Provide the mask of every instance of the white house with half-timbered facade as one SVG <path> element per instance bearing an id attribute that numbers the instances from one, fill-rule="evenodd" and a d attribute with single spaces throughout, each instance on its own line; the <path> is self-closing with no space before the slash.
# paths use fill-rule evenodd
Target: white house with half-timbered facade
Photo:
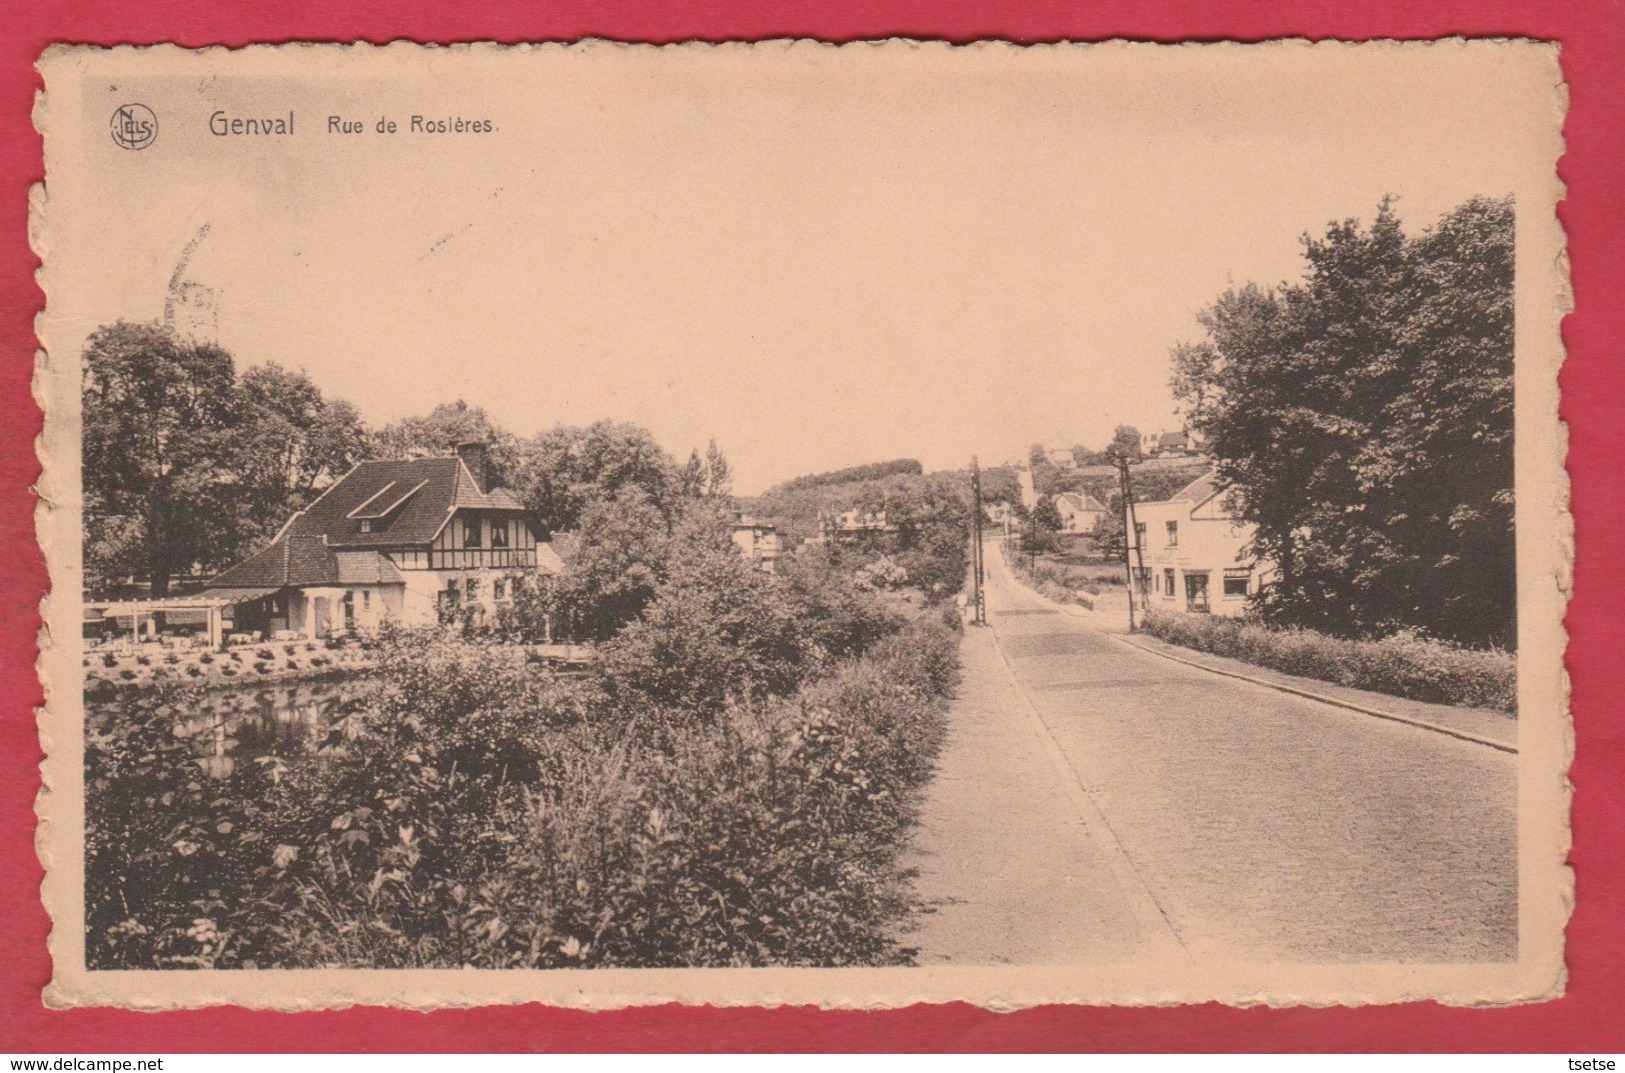
<path id="1" fill-rule="evenodd" d="M 453 456 L 362 462 L 286 523 L 267 547 L 212 579 L 206 596 L 230 600 L 234 608 L 232 632 L 291 632 L 316 637 L 395 622 L 405 625 L 430 625 L 466 613 L 491 614 L 514 596 L 515 586 L 528 575 L 560 573 L 563 564 L 540 536 L 535 518 L 508 489 L 492 486 L 486 445 L 465 444 Z"/>

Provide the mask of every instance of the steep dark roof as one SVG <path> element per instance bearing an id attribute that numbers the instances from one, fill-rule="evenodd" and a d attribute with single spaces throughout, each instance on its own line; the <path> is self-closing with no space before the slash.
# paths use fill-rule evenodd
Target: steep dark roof
<path id="1" fill-rule="evenodd" d="M 331 548 L 364 548 L 421 545 L 431 543 L 454 510 L 463 508 L 521 512 L 523 506 L 506 488 L 482 493 L 465 465 L 457 456 L 419 459 L 362 462 L 289 523 L 284 535 L 325 539 Z M 361 521 L 392 507 L 386 516 L 373 519 L 373 532 L 361 533 Z"/>
<path id="2" fill-rule="evenodd" d="M 456 456 L 408 460 L 379 460 L 360 463 L 307 508 L 292 517 L 268 547 L 226 570 L 211 581 L 212 588 L 249 589 L 329 585 L 398 584 L 404 582 L 394 563 L 374 549 L 429 545 L 457 509 L 473 509 L 524 514 L 524 507 L 510 491 L 499 487 L 483 493 L 464 463 Z M 538 547 L 538 565 L 556 574 L 563 568 L 546 544 Z M 363 520 L 371 522 L 373 533 L 360 532 Z"/>
<path id="3" fill-rule="evenodd" d="M 390 584 L 403 582 L 398 569 L 385 557 L 374 551 L 335 551 L 314 538 L 284 534 L 265 549 L 212 579 L 210 589 L 278 589 L 286 587 L 357 584 Z"/>

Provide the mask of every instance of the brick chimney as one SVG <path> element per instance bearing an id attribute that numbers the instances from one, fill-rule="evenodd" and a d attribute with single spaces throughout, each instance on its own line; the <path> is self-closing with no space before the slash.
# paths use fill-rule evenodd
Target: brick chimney
<path id="1" fill-rule="evenodd" d="M 482 494 L 490 491 L 491 480 L 489 466 L 489 443 L 485 441 L 472 441 L 459 444 L 456 449 L 458 457 L 462 460 L 472 475 L 477 487 Z"/>

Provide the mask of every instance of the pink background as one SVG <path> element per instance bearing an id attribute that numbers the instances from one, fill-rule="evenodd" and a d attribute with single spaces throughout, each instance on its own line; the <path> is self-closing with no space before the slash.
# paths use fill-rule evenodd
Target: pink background
<path id="1" fill-rule="evenodd" d="M 1625 457 L 1625 377 L 1607 339 L 1620 337 L 1625 251 L 1618 228 L 1625 199 L 1621 57 L 1625 18 L 1610 0 L 1531 2 L 1368 0 L 1360 4 L 1161 0 L 1101 4 L 979 1 L 882 3 L 875 0 L 662 0 L 536 4 L 426 0 L 229 4 L 206 0 L 91 3 L 54 0 L 12 8 L 0 44 L 0 392 L 0 540 L 10 564 L 0 605 L 0 851 L 6 864 L 0 891 L 0 1052 L 744 1050 L 1451 1051 L 1625 1051 L 1625 799 L 1625 739 L 1617 697 L 1625 682 L 1617 591 L 1625 552 L 1618 460 Z M 225 44 L 288 40 L 566 40 L 588 35 L 652 42 L 806 36 L 835 41 L 898 35 L 965 41 L 985 37 L 1025 41 L 1110 38 L 1431 37 L 1526 35 L 1560 41 L 1572 99 L 1561 171 L 1570 193 L 1560 210 L 1568 235 L 1579 310 L 1565 322 L 1564 418 L 1569 422 L 1578 554 L 1568 657 L 1578 738 L 1573 855 L 1580 897 L 1569 931 L 1569 995 L 1552 1003 L 1497 1010 L 1447 1009 L 1432 1004 L 1356 1009 L 1239 1010 L 1213 1006 L 1147 1010 L 1050 1007 L 1003 1016 L 960 1005 L 876 1013 L 658 1008 L 589 1015 L 532 1006 L 423 1014 L 374 1009 L 287 1015 L 222 1009 L 156 1015 L 100 1010 L 47 1012 L 38 997 L 50 974 L 33 843 L 39 752 L 31 708 L 42 699 L 33 668 L 38 600 L 48 583 L 33 531 L 34 440 L 42 419 L 30 396 L 34 315 L 42 302 L 25 236 L 27 187 L 42 174 L 40 140 L 30 124 L 35 58 L 51 42 Z"/>

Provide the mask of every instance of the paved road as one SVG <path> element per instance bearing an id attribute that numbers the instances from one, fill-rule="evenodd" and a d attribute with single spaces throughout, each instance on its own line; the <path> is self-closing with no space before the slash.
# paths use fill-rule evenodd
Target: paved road
<path id="1" fill-rule="evenodd" d="M 1181 665 L 1129 648 L 1085 621 L 1058 612 L 1014 581 L 992 543 L 987 549 L 990 629 L 966 631 L 965 685 L 953 709 L 950 739 L 926 804 L 916 858 L 922 893 L 935 907 L 908 938 L 924 963 L 1106 962 L 1173 956 L 1193 961 L 1438 962 L 1513 960 L 1516 956 L 1515 757 L 1486 747 L 1360 715 Z"/>

